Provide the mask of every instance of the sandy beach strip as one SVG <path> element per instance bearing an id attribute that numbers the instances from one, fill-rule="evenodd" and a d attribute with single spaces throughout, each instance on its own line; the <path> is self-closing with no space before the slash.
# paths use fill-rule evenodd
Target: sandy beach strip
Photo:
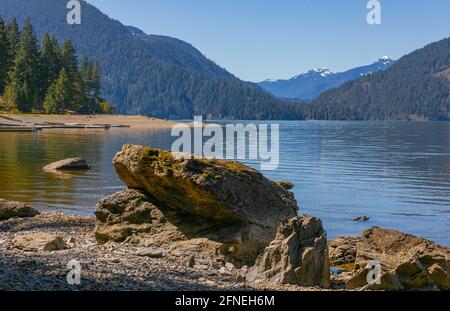
<path id="1" fill-rule="evenodd" d="M 5 126 L 49 126 L 53 125 L 57 126 L 70 125 L 74 126 L 79 125 L 93 126 L 100 125 L 110 125 L 113 127 L 148 128 L 171 128 L 178 123 L 150 117 L 134 115 L 51 115 L 29 114 L 0 114 L 0 125 Z"/>

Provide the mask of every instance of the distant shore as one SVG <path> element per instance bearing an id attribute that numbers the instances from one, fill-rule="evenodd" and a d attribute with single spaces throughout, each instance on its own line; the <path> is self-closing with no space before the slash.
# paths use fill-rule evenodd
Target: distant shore
<path id="1" fill-rule="evenodd" d="M 110 125 L 113 127 L 123 127 L 147 129 L 156 128 L 169 128 L 175 125 L 175 122 L 143 116 L 133 115 L 55 115 L 33 114 L 0 114 L 0 126 L 50 126 L 77 125 L 77 124 L 89 126 L 104 125 Z"/>

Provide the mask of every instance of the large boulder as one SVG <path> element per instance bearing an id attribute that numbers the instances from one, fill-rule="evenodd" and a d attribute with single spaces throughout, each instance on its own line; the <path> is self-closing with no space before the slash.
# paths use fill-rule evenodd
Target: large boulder
<path id="1" fill-rule="evenodd" d="M 90 167 L 85 159 L 79 157 L 77 158 L 72 158 L 66 159 L 49 164 L 44 167 L 43 170 L 49 172 L 59 171 L 84 170 L 90 169 Z"/>
<path id="2" fill-rule="evenodd" d="M 144 191 L 160 209 L 171 215 L 172 220 L 181 231 L 190 237 L 205 237 L 230 246 L 237 257 L 251 259 L 256 257 L 257 253 L 272 241 L 281 222 L 297 215 L 298 207 L 293 194 L 277 183 L 269 180 L 257 171 L 237 162 L 211 159 L 197 158 L 191 155 L 174 155 L 170 152 L 148 147 L 135 145 L 125 145 L 112 161 L 120 178 L 129 188 Z"/>
<path id="3" fill-rule="evenodd" d="M 337 263 L 353 264 L 353 273 L 346 284 L 346 289 L 389 290 L 396 290 L 430 288 L 445 290 L 450 290 L 450 249 L 439 245 L 431 241 L 401 232 L 374 227 L 365 231 L 361 237 L 354 244 L 355 238 L 341 238 L 332 242 L 335 246 L 331 253 L 333 258 Z M 377 270 L 374 263 L 379 264 L 380 272 L 377 276 Z M 340 261 L 338 249 L 342 249 Z M 350 258 L 356 255 L 352 263 Z M 344 247 L 339 247 L 340 241 Z"/>
<path id="4" fill-rule="evenodd" d="M 297 217 L 284 221 L 279 228 L 275 240 L 267 247 L 262 255 L 258 257 L 256 263 L 250 270 L 247 276 L 248 281 L 262 281 L 277 284 L 293 284 L 303 286 L 320 286 L 327 289 L 330 285 L 330 272 L 328 259 L 327 238 L 320 219 L 306 215 L 299 218 Z"/>
<path id="5" fill-rule="evenodd" d="M 137 190 L 128 189 L 103 198 L 98 202 L 95 210 L 96 222 L 94 233 L 98 242 L 103 243 L 112 241 L 117 242 L 131 242 L 138 241 L 138 243 L 151 248 L 157 247 L 174 252 L 188 261 L 189 257 L 195 256 L 196 260 L 201 262 L 230 261 L 238 262 L 242 259 L 233 249 L 239 249 L 233 244 L 226 245 L 226 238 L 222 238 L 222 242 L 213 241 L 212 238 L 216 239 L 218 234 L 215 230 L 210 231 L 207 223 L 200 224 L 194 217 L 187 215 L 180 215 L 169 210 L 161 204 L 156 203 L 147 195 Z M 201 227 L 205 228 L 204 232 L 197 232 Z M 221 228 L 215 228 L 218 232 Z"/>
<path id="6" fill-rule="evenodd" d="M 12 201 L 8 201 L 3 199 L 0 199 L 0 220 L 6 220 L 10 218 L 17 217 L 33 217 L 39 214 L 39 212 L 38 211 L 23 203 L 19 202 Z"/>

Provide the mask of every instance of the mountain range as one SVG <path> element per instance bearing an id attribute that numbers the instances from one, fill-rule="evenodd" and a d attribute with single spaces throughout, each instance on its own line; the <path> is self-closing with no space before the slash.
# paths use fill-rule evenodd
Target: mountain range
<path id="1" fill-rule="evenodd" d="M 284 80 L 268 80 L 258 83 L 260 87 L 266 90 L 275 96 L 288 99 L 297 99 L 310 101 L 316 98 L 321 94 L 329 89 L 336 88 L 350 81 L 356 80 L 366 75 L 387 69 L 395 63 L 395 61 L 386 56 L 379 59 L 372 64 L 355 68 L 344 72 L 334 73 L 325 68 L 318 68 L 305 72 L 290 79 Z"/>
<path id="2" fill-rule="evenodd" d="M 142 114 L 165 118 L 179 119 L 192 118 L 197 115 L 213 118 L 244 119 L 304 119 L 301 105 L 283 102 L 261 89 L 255 84 L 240 80 L 204 56 L 190 44 L 178 39 L 156 35 L 148 35 L 134 27 L 126 26 L 112 19 L 85 1 L 81 1 L 81 25 L 68 25 L 66 17 L 68 12 L 66 0 L 0 0 L 0 16 L 7 21 L 15 17 L 21 25 L 26 18 L 30 18 L 37 34 L 41 38 L 47 32 L 57 37 L 60 42 L 70 40 L 78 52 L 80 57 L 86 56 L 100 61 L 103 68 L 103 97 L 116 106 L 116 111 L 125 114 Z"/>
<path id="3" fill-rule="evenodd" d="M 357 68 L 343 73 L 334 73 L 325 69 L 317 69 L 300 75 L 284 82 L 264 82 L 269 85 L 295 85 L 279 92 L 263 90 L 262 85 L 241 80 L 206 57 L 192 45 L 179 39 L 158 35 L 149 35 L 137 28 L 124 25 L 112 19 L 85 1 L 81 1 L 82 15 L 82 25 L 67 25 L 67 0 L 0 0 L 0 16 L 7 21 L 16 17 L 20 25 L 29 17 L 40 40 L 46 32 L 56 36 L 60 42 L 70 40 L 78 52 L 79 57 L 87 56 L 92 60 L 99 60 L 103 68 L 103 97 L 109 102 L 115 104 L 117 113 L 151 115 L 155 117 L 178 119 L 191 119 L 198 114 L 210 119 L 276 119 L 295 120 L 312 119 L 335 120 L 450 120 L 450 38 L 435 42 L 404 56 L 395 62 L 387 58 L 383 58 L 371 65 Z M 310 102 L 307 104 L 290 98 L 301 98 Z"/>

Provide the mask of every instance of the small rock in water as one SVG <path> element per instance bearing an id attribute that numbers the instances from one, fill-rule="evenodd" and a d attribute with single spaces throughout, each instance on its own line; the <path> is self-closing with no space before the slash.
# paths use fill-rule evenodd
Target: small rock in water
<path id="1" fill-rule="evenodd" d="M 162 249 L 155 247 L 150 247 L 146 248 L 139 248 L 137 251 L 137 255 L 142 257 L 159 258 L 163 257 L 164 253 Z"/>
<path id="2" fill-rule="evenodd" d="M 79 157 L 77 158 L 71 158 L 51 163 L 43 168 L 44 171 L 52 172 L 53 171 L 76 170 L 86 170 L 90 169 L 90 167 L 85 159 Z"/>
<path id="3" fill-rule="evenodd" d="M 370 220 L 370 218 L 366 216 L 363 216 L 355 218 L 352 220 L 355 222 L 366 222 Z"/>

